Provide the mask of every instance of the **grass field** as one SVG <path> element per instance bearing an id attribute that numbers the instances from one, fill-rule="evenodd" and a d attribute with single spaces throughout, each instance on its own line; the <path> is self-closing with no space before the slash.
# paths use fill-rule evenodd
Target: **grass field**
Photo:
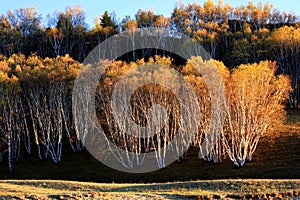
<path id="1" fill-rule="evenodd" d="M 17 181 L 10 180 L 8 181 L 0 181 L 0 195 L 13 198 L 26 198 L 30 199 L 37 198 L 39 199 L 44 198 L 70 199 L 75 198 L 98 198 L 102 199 L 107 198 L 122 199 L 126 198 L 135 199 L 145 198 L 150 199 L 187 199 L 224 198 L 228 199 L 251 198 L 269 198 L 273 197 L 282 198 L 300 197 L 300 180 L 272 180 L 239 179 L 235 180 L 222 180 L 200 181 L 181 182 L 153 184 L 109 184 L 86 182 L 64 181 L 45 180 L 41 181 L 37 180 Z"/>
<path id="2" fill-rule="evenodd" d="M 9 173 L 6 164 L 0 164 L 0 197 L 7 194 L 11 197 L 17 197 L 33 199 L 40 196 L 33 196 L 37 192 L 41 197 L 54 198 L 98 198 L 102 199 L 107 198 L 134 199 L 147 198 L 180 198 L 227 198 L 239 199 L 243 197 L 252 198 L 280 196 L 284 199 L 293 196 L 299 197 L 300 187 L 300 111 L 289 111 L 286 124 L 261 139 L 252 161 L 247 163 L 242 169 L 235 169 L 230 161 L 226 160 L 220 164 L 207 163 L 197 158 L 198 152 L 195 148 L 187 152 L 187 159 L 179 163 L 175 162 L 163 169 L 153 172 L 141 174 L 131 174 L 117 171 L 105 166 L 96 160 L 86 152 L 72 153 L 67 145 L 64 145 L 62 163 L 56 164 L 49 160 L 43 161 L 38 160 L 36 155 L 26 156 L 14 164 L 14 172 Z M 83 182 L 71 182 L 73 181 L 85 181 Z"/>

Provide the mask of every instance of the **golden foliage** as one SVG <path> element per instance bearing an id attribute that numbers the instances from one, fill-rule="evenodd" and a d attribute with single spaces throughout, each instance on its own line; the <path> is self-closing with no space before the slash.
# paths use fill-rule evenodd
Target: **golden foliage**
<path id="1" fill-rule="evenodd" d="M 288 77 L 282 75 L 276 76 L 275 74 L 276 68 L 274 67 L 275 63 L 265 61 L 258 64 L 241 65 L 236 69 L 235 69 L 231 75 L 231 80 L 228 86 L 227 91 L 229 105 L 233 108 L 232 112 L 236 115 L 242 111 L 241 115 L 245 115 L 247 123 L 239 125 L 241 126 L 245 126 L 244 128 L 248 127 L 265 126 L 258 134 L 264 134 L 267 130 L 267 128 L 281 121 L 284 117 L 284 108 L 283 103 L 288 97 L 289 93 L 291 90 L 290 83 Z M 236 127 L 241 129 L 244 127 Z"/>
<path id="2" fill-rule="evenodd" d="M 8 66 L 8 62 L 6 61 L 0 61 L 0 70 L 4 72 L 6 72 L 10 71 L 10 67 Z M 11 63 L 11 60 L 10 61 Z"/>

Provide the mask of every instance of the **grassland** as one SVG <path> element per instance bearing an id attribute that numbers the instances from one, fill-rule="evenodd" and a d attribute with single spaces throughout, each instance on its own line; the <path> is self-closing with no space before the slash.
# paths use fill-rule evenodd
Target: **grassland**
<path id="1" fill-rule="evenodd" d="M 73 199 L 97 198 L 101 199 L 110 198 L 120 199 L 129 198 L 138 199 L 142 198 L 153 199 L 174 199 L 219 198 L 233 199 L 246 198 L 269 198 L 273 197 L 280 198 L 286 198 L 294 196 L 300 197 L 300 180 L 257 180 L 237 179 L 235 180 L 221 180 L 197 181 L 153 184 L 109 184 L 86 182 L 65 181 L 43 180 L 37 180 L 15 181 L 11 180 L 5 181 L 0 181 L 0 195 L 5 195 L 6 197 L 19 198 L 26 198 L 30 199 L 37 198 L 39 199 L 44 198 Z"/>

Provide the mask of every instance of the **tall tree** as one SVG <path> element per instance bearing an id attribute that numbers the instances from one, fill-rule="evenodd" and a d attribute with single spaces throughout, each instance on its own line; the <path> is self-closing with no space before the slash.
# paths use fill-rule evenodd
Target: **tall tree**
<path id="1" fill-rule="evenodd" d="M 265 61 L 258 64 L 241 65 L 233 71 L 230 77 L 230 80 L 226 87 L 227 103 L 227 113 L 228 119 L 226 127 L 221 138 L 227 154 L 237 167 L 243 166 L 247 160 L 251 161 L 254 152 L 260 139 L 268 131 L 270 127 L 278 126 L 283 120 L 285 115 L 284 108 L 284 102 L 288 97 L 290 90 L 290 85 L 288 77 L 281 75 L 275 75 L 276 69 L 276 64 L 271 62 Z"/>
<path id="2" fill-rule="evenodd" d="M 135 15 L 136 20 L 139 28 L 146 27 L 151 27 L 154 22 L 156 21 L 158 16 L 155 14 L 153 10 L 143 10 L 139 9 L 137 13 Z"/>

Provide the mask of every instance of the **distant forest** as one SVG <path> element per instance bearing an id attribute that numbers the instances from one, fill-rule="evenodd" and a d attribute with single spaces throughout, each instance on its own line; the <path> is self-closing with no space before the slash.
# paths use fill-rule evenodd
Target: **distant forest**
<path id="1" fill-rule="evenodd" d="M 291 75 L 293 90 L 289 104 L 293 108 L 299 108 L 300 93 L 299 89 L 300 61 L 300 28 L 299 17 L 294 14 L 279 10 L 269 3 L 259 3 L 255 6 L 251 1 L 247 5 L 243 5 L 233 8 L 230 4 L 220 1 L 216 3 L 212 0 L 208 0 L 202 5 L 195 3 L 187 5 L 177 4 L 170 16 L 157 15 L 153 10 L 138 10 L 133 20 L 129 15 L 120 22 L 116 22 L 116 14 L 107 12 L 95 18 L 95 24 L 90 30 L 85 20 L 86 14 L 80 6 L 74 7 L 67 7 L 65 11 L 57 11 L 47 15 L 46 21 L 35 8 L 22 8 L 2 14 L 0 18 L 0 53 L 8 58 L 12 55 L 21 53 L 27 57 L 31 54 L 35 54 L 43 58 L 54 58 L 60 55 L 70 55 L 74 60 L 82 62 L 89 52 L 104 40 L 113 35 L 124 31 L 135 30 L 145 27 L 166 27 L 184 33 L 197 41 L 208 51 L 212 58 L 222 61 L 227 67 L 232 68 L 241 64 L 258 62 L 265 60 L 276 61 L 279 66 L 278 73 Z M 142 58 L 130 56 L 124 57 L 127 61 L 135 61 Z"/>

